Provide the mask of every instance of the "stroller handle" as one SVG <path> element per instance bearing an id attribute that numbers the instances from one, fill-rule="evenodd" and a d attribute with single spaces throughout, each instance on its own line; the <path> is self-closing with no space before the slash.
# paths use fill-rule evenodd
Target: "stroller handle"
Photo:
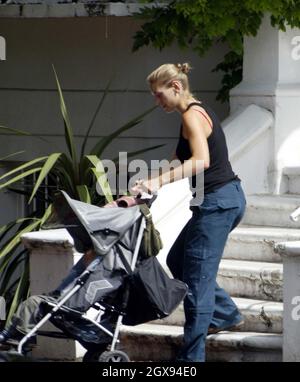
<path id="1" fill-rule="evenodd" d="M 144 200 L 146 205 L 150 208 L 152 204 L 157 198 L 157 193 L 147 193 L 143 192 L 142 194 L 138 194 L 135 198 L 140 201 L 143 200 Z"/>

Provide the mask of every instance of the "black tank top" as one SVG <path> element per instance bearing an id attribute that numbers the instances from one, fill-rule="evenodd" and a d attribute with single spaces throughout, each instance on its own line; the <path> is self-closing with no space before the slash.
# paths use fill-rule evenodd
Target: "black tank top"
<path id="1" fill-rule="evenodd" d="M 228 151 L 225 136 L 219 120 L 213 110 L 202 102 L 193 102 L 187 106 L 186 112 L 192 105 L 199 105 L 204 108 L 206 112 L 212 121 L 212 131 L 207 140 L 210 157 L 210 166 L 204 172 L 204 193 L 209 193 L 224 185 L 234 179 L 239 179 L 237 175 L 233 172 L 231 165 L 228 158 Z M 183 126 L 181 126 L 179 141 L 176 150 L 176 156 L 182 163 L 187 160 L 192 156 L 188 140 L 183 137 L 182 132 Z M 191 180 L 192 182 L 192 187 L 195 188 L 196 182 L 196 178 L 194 175 Z"/>

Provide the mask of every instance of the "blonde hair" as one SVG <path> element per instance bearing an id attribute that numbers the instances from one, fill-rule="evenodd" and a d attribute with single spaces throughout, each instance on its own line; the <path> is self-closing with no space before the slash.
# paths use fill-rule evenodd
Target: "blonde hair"
<path id="1" fill-rule="evenodd" d="M 152 90 L 154 84 L 166 85 L 173 80 L 177 80 L 181 82 L 184 91 L 191 95 L 189 86 L 189 82 L 187 74 L 189 73 L 192 68 L 189 63 L 177 64 L 171 64 L 163 64 L 148 75 L 147 80 Z"/>

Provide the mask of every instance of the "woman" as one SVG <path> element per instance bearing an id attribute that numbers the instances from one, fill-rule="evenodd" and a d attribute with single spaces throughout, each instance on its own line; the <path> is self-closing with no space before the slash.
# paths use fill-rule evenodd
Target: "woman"
<path id="1" fill-rule="evenodd" d="M 147 190 L 153 193 L 166 184 L 181 179 L 183 174 L 190 177 L 194 186 L 197 174 L 204 171 L 204 185 L 203 190 L 198 190 L 193 194 L 194 200 L 190 207 L 193 213 L 191 218 L 185 226 L 173 245 L 167 257 L 167 264 L 175 278 L 183 280 L 189 286 L 189 291 L 184 301 L 184 307 L 186 320 L 184 328 L 184 343 L 176 360 L 190 362 L 205 362 L 205 341 L 207 334 L 223 330 L 232 330 L 242 324 L 242 318 L 235 304 L 226 292 L 217 285 L 216 280 L 219 265 L 228 236 L 231 230 L 235 228 L 241 220 L 245 210 L 246 203 L 240 180 L 233 172 L 228 157 L 228 153 L 224 134 L 217 116 L 210 108 L 191 94 L 187 75 L 190 69 L 189 64 L 164 64 L 152 72 L 147 78 L 151 90 L 157 102 L 167 113 L 175 111 L 180 113 L 182 121 L 180 134 L 175 157 L 180 160 L 181 165 L 158 176 L 145 180 L 138 180 L 131 191 L 136 194 Z M 203 202 L 199 204 L 195 198 L 197 191 L 204 192 Z"/>

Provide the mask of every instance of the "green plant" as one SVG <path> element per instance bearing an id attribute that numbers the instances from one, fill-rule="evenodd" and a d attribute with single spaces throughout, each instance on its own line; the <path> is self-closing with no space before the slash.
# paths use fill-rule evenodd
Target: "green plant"
<path id="1" fill-rule="evenodd" d="M 140 123 L 144 117 L 152 111 L 155 107 L 150 108 L 107 136 L 100 139 L 90 151 L 86 154 L 86 145 L 97 116 L 108 94 L 110 83 L 109 82 L 87 129 L 79 155 L 76 151 L 72 127 L 57 74 L 53 66 L 60 102 L 60 107 L 63 118 L 66 144 L 67 148 L 66 152 L 54 152 L 46 156 L 35 158 L 9 171 L 0 177 L 0 189 L 8 189 L 14 192 L 24 195 L 29 199 L 28 203 L 32 204 L 33 200 L 43 201 L 45 207 L 42 211 L 34 210 L 31 215 L 8 223 L 0 228 L 0 296 L 5 297 L 10 309 L 7 321 L 9 321 L 18 304 L 27 296 L 29 284 L 28 279 L 28 252 L 21 247 L 21 235 L 41 228 L 51 214 L 53 197 L 53 192 L 46 197 L 43 191 L 43 183 L 47 177 L 54 186 L 54 190 L 63 189 L 73 198 L 89 203 L 100 205 L 113 200 L 114 196 L 111 191 L 102 162 L 100 158 L 107 147 L 116 137 Z M 128 153 L 127 157 L 131 157 L 162 146 L 157 145 L 152 147 Z M 24 135 L 29 135 L 29 133 L 22 131 L 0 126 L 1 131 Z M 23 182 L 34 174 L 38 175 L 35 184 Z M 97 192 L 96 186 L 97 181 L 103 192 L 102 196 Z M 6 156 L 3 160 L 20 152 Z M 17 186 L 22 181 L 21 186 Z"/>
<path id="2" fill-rule="evenodd" d="M 223 61 L 213 71 L 225 71 L 221 89 L 216 98 L 224 101 L 228 99 L 230 89 L 242 80 L 243 36 L 256 36 L 265 13 L 269 14 L 271 25 L 285 31 L 286 24 L 292 27 L 300 27 L 300 2 L 296 0 L 246 0 L 242 1 L 228 0 L 188 0 L 172 1 L 167 3 L 150 0 L 140 0 L 141 3 L 153 3 L 154 7 L 145 7 L 135 16 L 144 22 L 134 36 L 133 51 L 143 46 L 151 45 L 161 50 L 175 42 L 182 48 L 190 47 L 202 56 L 217 42 L 224 42 L 228 44 L 230 50 Z"/>

